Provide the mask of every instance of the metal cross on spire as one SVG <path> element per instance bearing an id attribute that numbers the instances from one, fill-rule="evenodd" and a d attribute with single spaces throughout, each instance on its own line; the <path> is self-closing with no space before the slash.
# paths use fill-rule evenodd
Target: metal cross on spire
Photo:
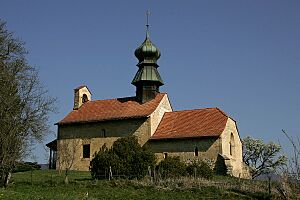
<path id="1" fill-rule="evenodd" d="M 147 26 L 146 31 L 146 37 L 149 38 L 149 20 L 150 12 L 148 9 L 146 12 L 146 28 Z"/>
<path id="2" fill-rule="evenodd" d="M 147 22 L 146 26 L 149 26 L 149 21 L 150 11 L 148 9 L 146 12 L 146 18 L 147 16 L 146 20 L 147 18 Z"/>

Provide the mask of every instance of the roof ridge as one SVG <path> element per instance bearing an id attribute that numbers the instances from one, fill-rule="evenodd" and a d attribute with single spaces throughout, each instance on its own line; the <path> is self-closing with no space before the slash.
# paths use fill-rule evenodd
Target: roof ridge
<path id="1" fill-rule="evenodd" d="M 229 118 L 231 118 L 229 115 L 219 108 L 217 107 L 215 108 L 225 116 Z"/>
<path id="2" fill-rule="evenodd" d="M 87 85 L 81 85 L 77 87 L 73 90 L 77 90 L 80 89 L 84 87 L 87 87 Z"/>
<path id="3" fill-rule="evenodd" d="M 192 109 L 180 110 L 172 111 L 172 113 L 177 112 L 192 111 L 205 110 L 212 109 L 216 109 L 222 112 L 222 110 L 221 110 L 217 107 L 211 107 L 209 108 L 202 108 Z M 227 116 L 226 113 L 225 115 Z"/>
<path id="4" fill-rule="evenodd" d="M 126 97 L 114 98 L 106 99 L 102 99 L 92 100 L 89 102 L 103 101 L 108 101 L 122 99 L 130 98 L 134 98 L 137 96 L 130 96 Z"/>
<path id="5" fill-rule="evenodd" d="M 106 99 L 102 99 L 92 100 L 88 102 L 104 101 L 116 100 L 121 99 L 132 98 L 136 98 L 136 96 L 128 96 L 126 97 L 121 97 Z M 168 94 L 164 92 L 162 93 L 163 92 L 159 93 L 160 94 L 164 94 L 162 95 Z"/>

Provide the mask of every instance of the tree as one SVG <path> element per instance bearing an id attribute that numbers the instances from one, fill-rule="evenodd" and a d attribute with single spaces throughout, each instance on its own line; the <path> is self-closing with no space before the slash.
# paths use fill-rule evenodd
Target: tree
<path id="1" fill-rule="evenodd" d="M 37 70 L 29 65 L 28 65 L 25 55 L 26 57 L 27 52 L 24 47 L 24 43 L 13 37 L 13 34 L 6 30 L 6 23 L 0 19 L 0 120 L 0 186 L 5 186 L 8 184 L 10 175 L 17 161 L 20 161 L 29 151 L 31 145 L 35 142 L 41 142 L 44 135 L 49 131 L 48 120 L 48 114 L 54 110 L 55 99 L 50 97 L 39 80 Z"/>
<path id="2" fill-rule="evenodd" d="M 67 184 L 69 183 L 68 177 L 70 169 L 72 168 L 75 163 L 76 159 L 76 156 L 78 156 L 78 152 L 80 144 L 80 140 L 78 139 L 71 139 L 69 140 L 58 140 L 59 145 L 58 146 L 58 150 L 59 154 L 57 154 L 57 160 L 59 164 L 58 166 L 59 168 L 59 172 L 62 172 L 60 171 L 65 170 L 65 177 L 64 181 L 66 185 Z"/>
<path id="3" fill-rule="evenodd" d="M 283 133 L 287 138 L 293 149 L 293 153 L 289 158 L 288 166 L 287 167 L 285 171 L 287 172 L 289 176 L 293 181 L 298 180 L 296 181 L 300 182 L 300 141 L 299 137 L 295 137 L 297 138 L 295 139 L 291 136 L 284 130 L 282 130 Z"/>
<path id="4" fill-rule="evenodd" d="M 149 149 L 145 147 L 141 147 L 136 137 L 132 136 L 125 137 L 120 138 L 114 142 L 112 147 L 113 148 L 109 149 L 105 146 L 102 147 L 98 153 L 96 153 L 93 159 L 90 164 L 90 168 L 92 176 L 97 179 L 107 176 L 111 172 L 109 171 L 111 168 L 113 174 L 123 175 L 130 178 L 134 177 L 141 178 L 147 174 L 149 166 L 154 166 L 156 161 L 155 155 Z"/>
<path id="5" fill-rule="evenodd" d="M 269 144 L 264 144 L 262 140 L 252 138 L 248 136 L 242 141 L 243 145 L 243 159 L 245 163 L 249 166 L 251 170 L 252 178 L 255 178 L 262 174 L 266 174 L 274 171 L 279 167 L 285 165 L 287 158 L 283 155 L 278 155 L 281 151 L 281 146 L 272 142 L 268 143 Z"/>

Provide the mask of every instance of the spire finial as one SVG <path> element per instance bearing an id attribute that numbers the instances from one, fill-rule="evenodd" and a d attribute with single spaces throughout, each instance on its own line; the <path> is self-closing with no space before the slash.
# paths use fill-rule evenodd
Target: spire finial
<path id="1" fill-rule="evenodd" d="M 149 38 L 149 20 L 150 12 L 148 9 L 146 12 L 146 38 Z"/>

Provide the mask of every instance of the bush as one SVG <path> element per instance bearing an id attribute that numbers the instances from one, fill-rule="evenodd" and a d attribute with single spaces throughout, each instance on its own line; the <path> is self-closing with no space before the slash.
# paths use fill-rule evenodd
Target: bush
<path id="1" fill-rule="evenodd" d="M 109 149 L 105 146 L 102 147 L 98 153 L 96 153 L 90 164 L 90 168 L 91 174 L 93 178 L 98 179 L 108 177 L 109 173 L 109 167 L 111 167 L 112 173 L 114 175 L 120 175 L 124 176 L 128 178 L 142 178 L 147 174 L 148 170 L 148 166 L 152 166 L 155 164 L 156 160 L 154 153 L 153 153 L 146 148 L 142 148 L 135 137 L 130 136 L 128 137 L 121 138 L 115 141 L 111 149 Z"/>
<path id="2" fill-rule="evenodd" d="M 213 176 L 213 171 L 206 162 L 202 161 L 195 161 L 188 165 L 186 169 L 188 174 L 192 176 L 205 178 L 207 179 L 211 179 Z"/>
<path id="3" fill-rule="evenodd" d="M 41 168 L 42 167 L 35 162 L 19 162 L 17 163 L 16 164 L 16 165 L 12 172 L 14 173 L 17 172 L 22 172 L 34 170 L 40 170 Z"/>
<path id="4" fill-rule="evenodd" d="M 181 162 L 179 157 L 169 157 L 161 161 L 157 167 L 159 172 L 163 178 L 172 178 L 181 176 L 185 176 L 187 174 L 186 171 L 186 164 L 182 162 Z"/>
<path id="5" fill-rule="evenodd" d="M 112 153 L 106 146 L 105 143 L 101 148 L 99 152 L 94 155 L 94 157 L 90 163 L 90 169 L 92 178 L 97 179 L 105 178 L 108 177 L 109 173 L 109 167 L 113 167 L 111 168 L 114 169 L 114 172 L 117 171 L 117 163 L 115 157 Z"/>
<path id="6" fill-rule="evenodd" d="M 127 137 L 121 138 L 114 142 L 114 143 L 111 150 L 112 150 L 113 154 L 117 156 L 119 158 L 120 164 L 119 173 L 123 175 L 136 177 L 140 178 L 144 177 L 147 173 L 148 171 L 148 167 L 151 166 L 155 165 L 156 159 L 155 155 L 145 147 L 143 149 L 138 142 L 136 137 L 130 136 L 132 137 Z"/>

